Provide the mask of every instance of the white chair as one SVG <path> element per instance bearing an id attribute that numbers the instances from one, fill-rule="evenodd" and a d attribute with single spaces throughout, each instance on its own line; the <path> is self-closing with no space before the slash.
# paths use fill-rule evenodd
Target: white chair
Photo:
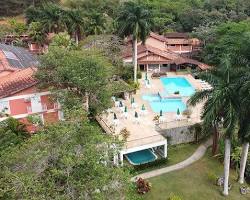
<path id="1" fill-rule="evenodd" d="M 134 117 L 133 122 L 136 124 L 140 124 L 140 118 L 138 117 L 139 118 Z"/>
<path id="2" fill-rule="evenodd" d="M 135 102 L 131 104 L 131 107 L 135 109 L 135 108 L 139 107 L 138 106 Z"/>
<path id="3" fill-rule="evenodd" d="M 119 119 L 115 119 L 114 118 L 113 123 L 115 127 L 119 125 L 120 122 Z"/>
<path id="4" fill-rule="evenodd" d="M 115 101 L 115 107 L 119 107 L 119 101 Z"/>
<path id="5" fill-rule="evenodd" d="M 180 121 L 182 117 L 181 115 L 176 115 L 175 119 L 176 121 Z"/>
<path id="6" fill-rule="evenodd" d="M 159 123 L 163 123 L 167 120 L 162 116 L 160 116 L 159 119 Z"/>
<path id="7" fill-rule="evenodd" d="M 119 108 L 121 113 L 124 112 L 124 108 L 125 110 L 124 106 L 120 107 Z"/>
<path id="8" fill-rule="evenodd" d="M 123 118 L 128 119 L 128 112 L 123 112 L 122 115 Z"/>
<path id="9" fill-rule="evenodd" d="M 141 116 L 144 116 L 148 114 L 148 111 L 146 110 L 141 110 L 140 112 Z"/>

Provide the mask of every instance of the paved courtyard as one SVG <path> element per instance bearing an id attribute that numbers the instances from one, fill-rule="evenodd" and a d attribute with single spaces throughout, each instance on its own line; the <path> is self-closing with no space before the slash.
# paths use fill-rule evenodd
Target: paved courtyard
<path id="1" fill-rule="evenodd" d="M 126 148 L 130 148 L 164 140 L 166 139 L 159 133 L 155 129 L 155 123 L 153 120 L 156 115 L 159 115 L 159 113 L 155 113 L 151 108 L 149 102 L 142 99 L 142 96 L 146 94 L 156 94 L 164 89 L 160 79 L 151 79 L 150 73 L 148 76 L 151 84 L 151 88 L 146 88 L 144 81 L 145 77 L 145 73 L 141 76 L 144 77 L 140 80 L 140 88 L 137 92 L 133 97 L 137 106 L 136 108 L 132 108 L 131 103 L 131 99 L 121 100 L 125 106 L 127 106 L 128 115 L 126 119 L 124 116 L 124 106 L 122 110 L 121 108 L 115 106 L 105 114 L 104 113 L 101 117 L 106 126 L 112 129 L 114 135 L 119 135 L 122 129 L 126 128 L 130 133 L 126 143 Z M 181 126 L 188 124 L 192 124 L 200 122 L 201 105 L 198 105 L 194 108 L 189 107 L 192 112 L 189 120 L 186 116 L 181 116 L 180 120 L 176 122 L 176 112 L 171 112 L 163 113 L 164 122 L 160 125 L 165 127 L 170 128 Z M 194 88 L 197 90 L 203 89 L 200 83 L 190 75 L 177 75 L 174 73 L 168 73 L 168 77 L 185 77 Z M 144 103 L 147 113 L 148 114 L 142 115 L 141 108 Z M 114 112 L 117 117 L 117 123 L 114 127 Z M 135 120 L 135 110 L 138 114 L 138 121 Z M 186 103 L 188 99 L 186 96 L 186 98 L 182 98 L 183 102 Z"/>

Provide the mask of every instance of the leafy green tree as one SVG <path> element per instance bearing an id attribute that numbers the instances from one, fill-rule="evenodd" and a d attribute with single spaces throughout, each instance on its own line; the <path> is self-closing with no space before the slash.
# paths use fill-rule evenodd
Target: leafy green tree
<path id="1" fill-rule="evenodd" d="M 117 18 L 118 26 L 118 31 L 120 35 L 124 37 L 128 37 L 130 36 L 132 37 L 133 45 L 133 55 L 134 75 L 134 82 L 137 82 L 137 44 L 138 40 L 140 40 L 144 43 L 148 35 L 149 35 L 152 23 L 152 18 L 150 12 L 143 6 L 139 3 L 131 2 L 133 1 L 127 1 L 129 2 L 125 2 L 123 6 L 121 7 L 121 11 L 119 17 Z"/>
<path id="2" fill-rule="evenodd" d="M 103 110 L 110 106 L 110 99 L 111 95 L 107 87 L 109 82 L 112 75 L 113 67 L 109 60 L 103 56 L 101 52 L 97 50 L 72 50 L 68 48 L 64 48 L 56 46 L 52 46 L 47 54 L 43 55 L 41 59 L 41 66 L 38 71 L 37 76 L 41 83 L 41 86 L 45 87 L 49 87 L 53 90 L 66 91 L 71 93 L 71 95 L 76 96 L 84 103 L 86 109 L 90 108 L 90 112 L 98 112 Z"/>
<path id="3" fill-rule="evenodd" d="M 62 16 L 66 15 L 66 13 L 62 8 L 55 4 L 51 3 L 46 3 L 39 7 L 30 7 L 26 10 L 25 14 L 27 21 L 27 23 L 36 22 L 40 22 L 45 30 L 43 31 L 48 33 L 51 32 L 57 33 L 66 30 L 65 18 Z"/>
<path id="4" fill-rule="evenodd" d="M 248 19 L 247 21 L 243 21 L 239 23 L 232 22 L 223 24 L 217 27 L 213 30 L 211 31 L 213 32 L 208 39 L 209 42 L 207 42 L 204 51 L 204 60 L 212 65 L 217 65 L 221 62 L 220 61 L 224 54 L 236 55 L 240 56 L 238 52 L 241 51 L 242 55 L 246 54 L 240 50 L 242 42 L 246 37 L 246 33 L 250 31 L 250 24 Z"/>
<path id="5" fill-rule="evenodd" d="M 92 12 L 92 13 L 87 14 L 88 19 L 87 22 L 86 31 L 88 35 L 98 35 L 104 33 L 105 33 L 106 27 L 105 28 L 106 23 L 106 20 L 103 14 L 101 13 Z"/>
<path id="6" fill-rule="evenodd" d="M 79 39 L 81 39 L 81 35 L 84 33 L 84 29 L 86 29 L 86 18 L 83 17 L 83 14 L 81 10 L 77 9 L 75 10 L 68 10 L 65 15 L 65 23 L 69 33 L 72 35 L 74 35 L 77 46 L 79 42 Z"/>
<path id="7" fill-rule="evenodd" d="M 1 156 L 2 152 L 7 151 L 7 149 L 10 149 L 15 146 L 22 143 L 25 139 L 29 137 L 29 135 L 25 129 L 25 125 L 20 122 L 16 119 L 10 117 L 0 123 L 0 154 Z"/>
<path id="8" fill-rule="evenodd" d="M 77 113 L 77 117 L 71 113 L 66 121 L 51 125 L 44 128 L 44 130 L 34 135 L 19 146 L 13 148 L 7 152 L 4 152 L 0 159 L 0 168 L 1 166 L 0 179 L 1 191 L 0 195 L 1 199 L 102 199 L 137 199 L 128 173 L 125 169 L 118 167 L 113 164 L 112 158 L 120 149 L 122 144 L 117 139 L 104 134 L 102 132 L 98 126 L 86 121 L 85 114 L 80 111 L 71 109 L 71 112 Z M 84 117 L 85 121 L 81 121 Z"/>
<path id="9" fill-rule="evenodd" d="M 39 43 L 37 44 L 42 44 L 45 40 L 46 39 L 46 35 L 43 31 L 43 28 L 41 23 L 39 22 L 33 22 L 29 24 L 28 32 L 29 36 L 32 40 L 34 42 Z"/>

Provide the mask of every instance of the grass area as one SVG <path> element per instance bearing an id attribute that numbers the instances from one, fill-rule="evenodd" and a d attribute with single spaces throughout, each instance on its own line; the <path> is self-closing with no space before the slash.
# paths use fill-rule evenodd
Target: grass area
<path id="1" fill-rule="evenodd" d="M 184 144 L 173 146 L 169 146 L 168 151 L 168 162 L 167 164 L 168 166 L 171 165 L 178 163 L 186 159 L 192 155 L 198 147 L 201 144 L 193 144 L 189 143 L 191 144 Z"/>
<path id="2" fill-rule="evenodd" d="M 157 165 L 150 167 L 149 167 L 143 170 L 135 171 L 137 172 L 133 173 L 135 175 L 146 172 L 161 168 L 175 164 L 180 162 L 186 159 L 192 155 L 195 151 L 198 148 L 199 144 L 193 144 L 189 143 L 191 144 L 183 144 L 179 145 L 171 146 L 168 147 L 168 160 L 166 164 Z M 125 162 L 125 165 L 132 166 L 127 162 Z"/>
<path id="3" fill-rule="evenodd" d="M 202 159 L 190 166 L 182 170 L 177 171 L 168 173 L 157 177 L 152 178 L 149 180 L 152 184 L 152 189 L 149 193 L 145 195 L 143 199 L 154 200 L 167 200 L 172 193 L 179 196 L 184 200 L 237 200 L 250 200 L 250 194 L 246 195 L 241 195 L 239 191 L 239 185 L 236 181 L 237 176 L 235 171 L 233 170 L 230 171 L 230 183 L 232 184 L 232 188 L 227 198 L 221 195 L 222 188 L 219 187 L 214 184 L 215 180 L 210 177 L 223 175 L 223 164 L 214 158 L 210 157 L 210 150 Z"/>

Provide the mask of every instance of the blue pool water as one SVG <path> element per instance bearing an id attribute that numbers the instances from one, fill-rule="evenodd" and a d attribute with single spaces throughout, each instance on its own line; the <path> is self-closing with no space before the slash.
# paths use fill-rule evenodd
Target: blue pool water
<path id="1" fill-rule="evenodd" d="M 176 99 L 162 99 L 157 95 L 145 95 L 141 97 L 144 98 L 142 99 L 149 101 L 151 107 L 154 112 L 159 113 L 161 109 L 164 112 L 177 112 L 178 107 L 181 113 L 182 112 L 186 109 L 186 106 L 180 98 Z"/>
<path id="2" fill-rule="evenodd" d="M 160 79 L 162 83 L 163 84 L 165 89 L 168 94 L 172 94 L 177 91 L 179 91 L 181 96 L 190 96 L 195 93 L 195 90 L 189 82 L 183 77 L 164 77 Z"/>
<path id="3" fill-rule="evenodd" d="M 138 165 L 146 163 L 151 162 L 157 159 L 157 156 L 154 154 L 153 154 L 151 150 L 147 149 L 143 150 L 127 154 L 126 155 L 126 156 L 130 163 L 134 165 Z"/>

